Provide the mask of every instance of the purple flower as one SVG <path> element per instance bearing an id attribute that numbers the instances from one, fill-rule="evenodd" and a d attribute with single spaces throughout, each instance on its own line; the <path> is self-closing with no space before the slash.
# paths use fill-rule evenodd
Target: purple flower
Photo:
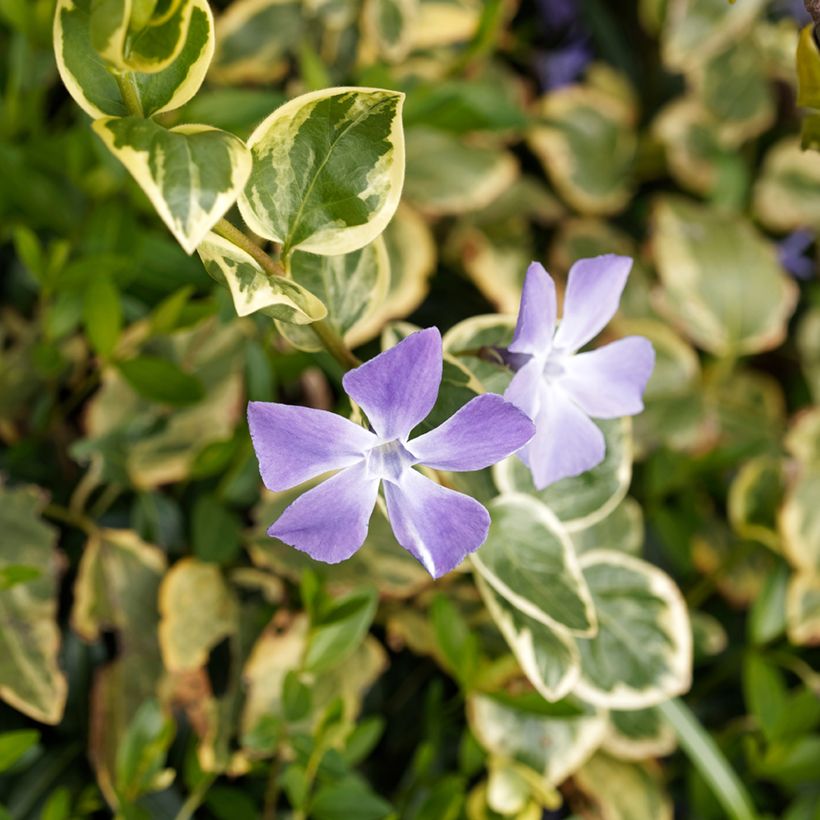
<path id="1" fill-rule="evenodd" d="M 578 79 L 592 59 L 592 52 L 588 43 L 585 38 L 574 38 L 562 47 L 556 47 L 547 52 L 539 52 L 536 56 L 536 73 L 543 91 L 551 91 L 572 84 Z"/>
<path id="2" fill-rule="evenodd" d="M 632 262 L 629 258 L 611 255 L 577 261 L 570 269 L 562 319 L 556 331 L 556 296 L 554 282 L 541 264 L 531 263 L 525 280 L 517 324 L 509 352 L 526 355 L 527 360 L 518 368 L 504 396 L 535 421 L 536 435 L 518 454 L 531 471 L 535 485 L 541 489 L 560 479 L 580 474 L 601 462 L 606 454 L 603 434 L 590 418 L 606 419 L 635 414 L 643 410 L 642 395 L 654 365 L 654 351 L 649 341 L 641 337 L 628 337 L 588 352 L 577 352 L 604 328 L 616 311 Z"/>
<path id="3" fill-rule="evenodd" d="M 337 473 L 295 500 L 269 529 L 267 533 L 323 562 L 336 563 L 349 558 L 363 544 L 379 489 L 383 485 L 388 516 L 397 540 L 436 578 L 450 571 L 485 541 L 490 521 L 488 511 L 474 499 L 436 483 L 412 468 L 418 464 L 445 471 L 481 470 L 518 450 L 534 435 L 533 423 L 499 395 L 487 394 L 474 398 L 437 428 L 408 441 L 411 430 L 429 414 L 437 398 L 442 375 L 442 343 L 437 328 L 417 332 L 344 376 L 344 389 L 367 415 L 372 431 L 328 411 L 273 403 L 251 402 L 248 408 L 250 430 L 265 485 L 273 491 L 285 490 L 334 469 Z"/>
<path id="4" fill-rule="evenodd" d="M 815 238 L 813 232 L 807 229 L 800 229 L 791 233 L 778 243 L 777 248 L 779 261 L 784 268 L 796 278 L 804 280 L 812 279 L 815 272 L 815 262 L 807 252 L 813 243 Z"/>

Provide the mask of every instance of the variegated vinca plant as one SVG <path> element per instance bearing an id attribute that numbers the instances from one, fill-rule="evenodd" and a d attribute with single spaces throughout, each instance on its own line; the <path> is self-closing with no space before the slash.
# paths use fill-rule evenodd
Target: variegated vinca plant
<path id="1" fill-rule="evenodd" d="M 639 508 L 626 496 L 631 477 L 630 415 L 637 413 L 652 366 L 651 346 L 627 339 L 593 352 L 577 354 L 613 316 L 630 267 L 624 257 L 600 257 L 589 270 L 577 268 L 578 297 L 570 281 L 565 317 L 555 335 L 555 286 L 536 265 L 527 278 L 518 324 L 499 316 L 469 318 L 440 338 L 398 320 L 384 329 L 382 357 L 359 368 L 351 349 L 406 309 L 408 284 L 390 276 L 390 256 L 382 235 L 399 205 L 404 176 L 403 94 L 371 88 L 329 88 L 298 96 L 270 113 L 246 142 L 224 130 L 195 123 L 165 127 L 165 116 L 194 98 L 214 55 L 214 24 L 207 0 L 58 0 L 53 41 L 62 80 L 106 147 L 128 169 L 186 253 L 198 253 L 209 275 L 229 289 L 238 317 L 260 312 L 272 319 L 282 337 L 298 350 L 330 352 L 348 373 L 344 386 L 355 403 L 351 428 L 280 405 L 259 405 L 249 418 L 262 473 L 272 493 L 259 517 L 272 534 L 318 558 L 335 562 L 365 547 L 334 572 L 370 578 L 387 597 L 405 597 L 451 569 L 483 542 L 469 563 L 485 609 L 477 621 L 501 634 L 521 669 L 510 672 L 481 656 L 454 597 L 436 599 L 432 614 L 443 658 L 467 694 L 469 724 L 489 758 L 488 800 L 496 807 L 508 798 L 526 815 L 557 803 L 557 787 L 597 752 L 625 762 L 667 752 L 675 743 L 667 721 L 681 723 L 681 705 L 669 702 L 689 686 L 692 649 L 687 609 L 675 585 L 663 572 L 636 556 L 642 528 Z M 380 668 L 379 649 L 362 642 L 375 612 L 376 598 L 364 593 L 311 606 L 313 578 L 308 559 L 261 534 L 252 547 L 257 563 L 303 577 L 308 616 L 298 616 L 285 637 L 262 634 L 244 671 L 244 689 L 209 705 L 240 717 L 242 749 L 231 748 L 236 726 L 224 715 L 200 740 L 197 763 L 205 773 L 242 773 L 250 764 L 298 743 L 300 692 L 320 674 L 338 675 L 342 663 Z M 161 660 L 172 676 L 195 670 L 236 620 L 236 591 L 214 566 L 188 558 L 173 569 L 161 588 Z M 105 563 L 121 583 L 143 584 L 165 566 L 144 544 L 112 530 L 94 534 L 79 573 L 89 582 Z M 106 798 L 121 810 L 169 781 L 160 755 L 136 776 L 112 737 L 94 760 Z M 65 691 L 42 692 L 42 703 L 28 701 L 10 686 L 5 697 L 40 720 L 58 720 Z M 79 601 L 73 620 L 82 637 L 98 636 L 106 621 L 90 600 Z M 364 512 L 348 511 L 345 484 L 307 489 L 304 482 L 341 467 L 328 484 L 351 474 L 350 508 L 368 494 Z M 158 749 L 167 747 L 163 717 L 139 713 L 125 721 L 133 735 L 155 721 Z M 352 733 L 328 695 L 324 723 L 339 721 L 344 730 L 322 742 L 344 748 Z M 223 613 L 222 621 L 196 630 L 197 608 L 206 601 Z M 334 528 L 362 525 L 364 529 L 336 552 Z M 310 800 L 310 783 L 287 794 L 300 813 Z M 207 361 L 209 339 L 194 339 L 187 355 Z M 369 564 L 375 551 L 389 555 L 390 573 Z M 250 233 L 225 218 L 235 203 Z M 392 422 L 404 409 L 420 402 L 401 424 Z M 501 678 L 513 681 L 501 695 L 493 680 Z M 456 505 L 429 512 L 445 496 Z M 397 613 L 395 630 L 413 630 Z M 387 504 L 376 497 L 382 480 Z"/>

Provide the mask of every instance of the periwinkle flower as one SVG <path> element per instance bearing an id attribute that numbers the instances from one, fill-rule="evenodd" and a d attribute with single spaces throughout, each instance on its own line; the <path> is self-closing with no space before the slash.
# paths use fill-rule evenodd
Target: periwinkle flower
<path id="1" fill-rule="evenodd" d="M 332 412 L 274 403 L 250 402 L 248 409 L 250 430 L 264 484 L 273 491 L 286 490 L 332 470 L 339 472 L 298 497 L 271 526 L 267 533 L 323 562 L 336 563 L 349 558 L 363 544 L 380 486 L 384 487 L 387 512 L 396 539 L 436 578 L 450 571 L 486 540 L 490 519 L 486 508 L 470 497 L 436 483 L 414 468 L 420 466 L 455 472 L 482 469 L 519 450 L 532 436 L 535 428 L 527 416 L 499 395 L 483 394 L 471 400 L 440 426 L 411 440 L 408 435 L 433 410 L 442 377 L 442 343 L 438 329 L 430 328 L 414 334 L 344 376 L 343 387 L 368 418 L 370 431 Z"/>
<path id="2" fill-rule="evenodd" d="M 608 419 L 635 414 L 643 410 L 642 395 L 654 366 L 654 351 L 648 339 L 635 336 L 624 338 L 588 352 L 577 352 L 603 329 L 615 313 L 632 264 L 631 259 L 613 254 L 577 261 L 570 270 L 562 318 L 556 330 L 556 294 L 554 282 L 541 264 L 532 263 L 526 275 L 515 333 L 508 350 L 517 357 L 516 372 L 504 396 L 535 421 L 536 434 L 518 454 L 531 471 L 535 485 L 541 489 L 558 480 L 584 472 L 602 461 L 605 454 L 605 438 L 591 418 Z"/>
<path id="3" fill-rule="evenodd" d="M 814 276 L 816 268 L 815 261 L 808 252 L 815 239 L 813 232 L 807 229 L 798 229 L 787 236 L 777 244 L 777 251 L 779 260 L 782 266 L 797 279 L 808 280 Z"/>

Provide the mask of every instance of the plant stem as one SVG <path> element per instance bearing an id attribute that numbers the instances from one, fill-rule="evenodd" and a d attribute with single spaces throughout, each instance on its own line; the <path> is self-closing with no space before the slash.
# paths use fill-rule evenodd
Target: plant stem
<path id="1" fill-rule="evenodd" d="M 201 804 L 211 786 L 216 779 L 216 775 L 208 775 L 198 784 L 185 801 L 176 816 L 174 820 L 189 820 L 193 817 L 196 810 Z"/>
<path id="2" fill-rule="evenodd" d="M 286 276 L 286 271 L 280 263 L 273 259 L 244 233 L 223 217 L 213 226 L 212 230 L 250 255 L 260 266 L 269 277 L 281 277 Z"/>
<path id="3" fill-rule="evenodd" d="M 685 703 L 679 699 L 673 699 L 660 704 L 657 708 L 675 730 L 682 747 L 730 818 L 734 820 L 758 820 L 752 801 L 744 786 L 717 745 Z"/>
<path id="4" fill-rule="evenodd" d="M 144 112 L 133 72 L 126 72 L 124 73 L 118 73 L 114 75 L 124 101 L 131 115 L 142 118 L 144 117 Z"/>
<path id="5" fill-rule="evenodd" d="M 47 517 L 80 530 L 88 535 L 92 535 L 96 528 L 94 524 L 90 519 L 83 515 L 56 504 L 48 504 L 43 510 L 43 514 Z"/>
<path id="6" fill-rule="evenodd" d="M 342 337 L 325 318 L 312 324 L 311 327 L 326 349 L 346 371 L 347 370 L 357 367 L 362 363 L 360 361 L 347 346 Z"/>

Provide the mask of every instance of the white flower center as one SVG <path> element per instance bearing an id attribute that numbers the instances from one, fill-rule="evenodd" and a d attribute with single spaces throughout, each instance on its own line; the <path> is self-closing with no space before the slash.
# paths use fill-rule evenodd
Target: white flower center
<path id="1" fill-rule="evenodd" d="M 542 374 L 545 381 L 551 382 L 562 376 L 566 371 L 566 364 L 569 357 L 568 352 L 560 348 L 553 348 L 548 355 L 542 369 Z"/>
<path id="2" fill-rule="evenodd" d="M 399 439 L 394 440 L 376 445 L 365 453 L 366 468 L 369 476 L 390 481 L 396 483 L 404 471 L 417 462 L 416 458 L 410 453 Z"/>

